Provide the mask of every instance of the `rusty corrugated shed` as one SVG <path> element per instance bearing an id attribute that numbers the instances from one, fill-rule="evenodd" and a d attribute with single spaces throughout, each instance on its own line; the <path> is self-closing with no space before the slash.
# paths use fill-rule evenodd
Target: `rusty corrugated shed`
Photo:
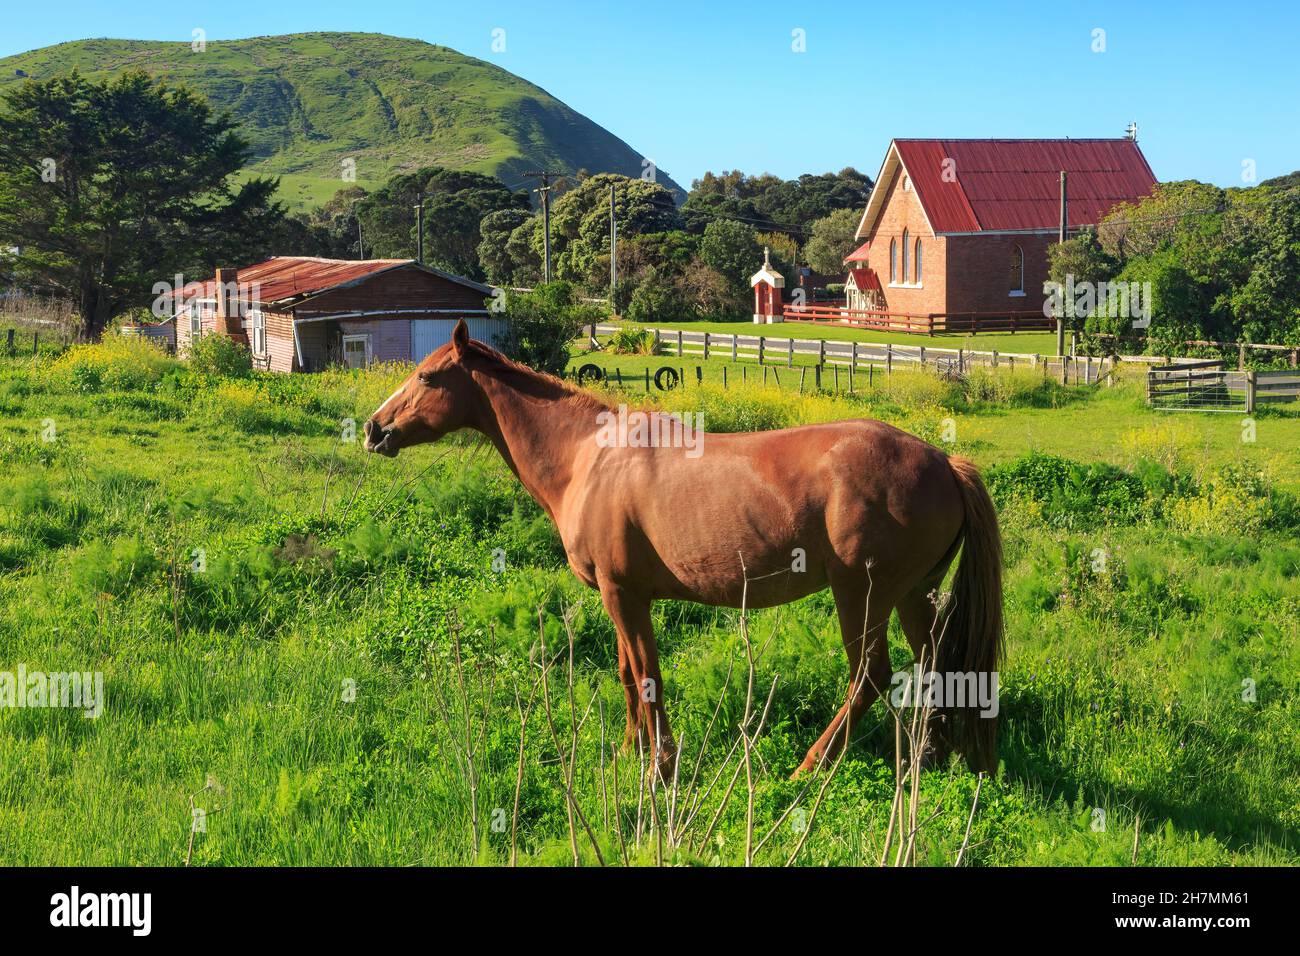
<path id="1" fill-rule="evenodd" d="M 1050 229 L 1059 226 L 1059 171 L 1067 172 L 1068 223 L 1071 229 L 1098 223 L 1116 203 L 1139 199 L 1151 193 L 1156 179 L 1135 141 L 1124 139 L 945 140 L 899 139 L 894 143 L 935 232 L 961 232 Z"/>

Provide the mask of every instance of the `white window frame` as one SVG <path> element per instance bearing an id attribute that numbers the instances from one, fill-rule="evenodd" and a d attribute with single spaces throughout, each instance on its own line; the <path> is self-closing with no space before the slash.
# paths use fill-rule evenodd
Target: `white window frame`
<path id="1" fill-rule="evenodd" d="M 196 302 L 189 306 L 189 323 L 190 335 L 192 339 L 201 337 L 202 333 L 202 317 L 201 306 Z"/>
<path id="2" fill-rule="evenodd" d="M 361 341 L 364 345 L 365 354 L 364 367 L 369 367 L 372 361 L 371 337 L 369 333 L 349 333 L 342 336 L 342 352 L 344 365 L 349 367 L 347 359 L 348 343 L 354 341 Z"/>
<path id="3" fill-rule="evenodd" d="M 267 355 L 266 328 L 265 315 L 261 310 L 251 309 L 248 313 L 249 319 L 251 352 L 254 357 L 263 358 Z"/>

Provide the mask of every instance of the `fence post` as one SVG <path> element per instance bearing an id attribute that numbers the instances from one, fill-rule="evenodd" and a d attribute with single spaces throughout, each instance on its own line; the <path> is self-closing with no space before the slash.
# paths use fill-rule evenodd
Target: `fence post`
<path id="1" fill-rule="evenodd" d="M 761 335 L 758 338 L 758 364 L 763 366 L 764 360 L 764 351 L 765 337 Z"/>
<path id="2" fill-rule="evenodd" d="M 826 343 L 824 339 L 819 340 L 819 351 L 818 366 L 825 364 L 825 347 Z"/>
<path id="3" fill-rule="evenodd" d="M 1239 371 L 1245 371 L 1246 348 L 1245 343 L 1239 343 L 1238 366 Z"/>
<path id="4" fill-rule="evenodd" d="M 804 386 L 806 375 L 807 367 L 802 367 L 801 372 L 799 383 L 799 393 L 802 394 L 804 390 Z"/>
<path id="5" fill-rule="evenodd" d="M 857 345 L 856 341 L 851 341 L 851 357 L 850 368 L 851 372 L 856 369 L 857 359 Z M 849 381 L 852 382 L 852 376 Z"/>
<path id="6" fill-rule="evenodd" d="M 703 358 L 706 362 L 709 358 L 709 332 L 705 330 L 704 335 Z"/>
<path id="7" fill-rule="evenodd" d="M 995 370 L 998 366 L 998 350 L 991 350 L 991 365 Z"/>
<path id="8" fill-rule="evenodd" d="M 886 345 L 886 369 L 887 373 L 892 373 L 892 362 L 893 358 L 892 351 L 892 344 L 888 343 Z"/>
<path id="9" fill-rule="evenodd" d="M 731 337 L 731 359 L 733 363 L 737 361 L 737 335 L 733 334 Z"/>
<path id="10" fill-rule="evenodd" d="M 1078 333 L 1074 331 L 1071 332 L 1070 355 L 1071 357 L 1075 357 L 1077 353 Z"/>
<path id="11" fill-rule="evenodd" d="M 722 367 L 722 378 L 724 390 L 726 390 L 728 386 L 727 366 L 724 364 Z"/>
<path id="12" fill-rule="evenodd" d="M 794 351 L 794 339 L 791 337 L 787 339 L 788 345 L 788 359 L 787 363 L 788 367 L 793 367 Z"/>
<path id="13" fill-rule="evenodd" d="M 1256 373 L 1253 369 L 1246 372 L 1246 397 L 1245 395 L 1246 406 L 1245 410 L 1247 414 L 1251 414 L 1255 411 L 1256 399 Z"/>
<path id="14" fill-rule="evenodd" d="M 958 350 L 958 374 L 964 374 L 964 350 L 960 348 Z"/>
<path id="15" fill-rule="evenodd" d="M 924 369 L 925 365 L 925 346 L 919 346 L 919 363 L 921 368 Z"/>

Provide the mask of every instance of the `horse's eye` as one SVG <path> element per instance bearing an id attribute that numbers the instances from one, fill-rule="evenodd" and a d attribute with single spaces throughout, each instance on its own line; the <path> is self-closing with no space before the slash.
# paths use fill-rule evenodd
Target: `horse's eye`
<path id="1" fill-rule="evenodd" d="M 418 378 L 421 383 L 427 386 L 432 384 L 432 377 L 431 373 L 422 372 L 418 374 Z"/>

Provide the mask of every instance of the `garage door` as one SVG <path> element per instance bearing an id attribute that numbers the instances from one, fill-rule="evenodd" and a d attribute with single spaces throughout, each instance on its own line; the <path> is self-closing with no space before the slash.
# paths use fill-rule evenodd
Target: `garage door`
<path id="1" fill-rule="evenodd" d="M 411 321 L 411 357 L 414 362 L 419 362 L 433 351 L 450 341 L 457 319 L 415 319 Z M 500 349 L 505 326 L 504 320 L 499 318 L 475 317 L 467 317 L 466 321 L 469 328 L 470 337 Z"/>

